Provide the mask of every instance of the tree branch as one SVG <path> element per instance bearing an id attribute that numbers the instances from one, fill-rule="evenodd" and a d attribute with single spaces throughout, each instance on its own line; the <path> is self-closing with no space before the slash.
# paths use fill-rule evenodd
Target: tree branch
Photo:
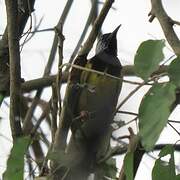
<path id="1" fill-rule="evenodd" d="M 180 55 L 180 41 L 173 28 L 173 25 L 178 23 L 175 22 L 177 21 L 173 21 L 167 14 L 163 7 L 162 2 L 161 0 L 151 0 L 152 7 L 151 11 L 149 15 L 151 16 L 150 19 L 151 22 L 154 18 L 155 17 L 157 18 L 161 26 L 165 36 L 168 42 L 172 48 L 176 55 Z"/>
<path id="2" fill-rule="evenodd" d="M 50 72 L 52 67 L 57 49 L 58 42 L 58 38 L 57 34 L 55 34 L 51 50 L 46 67 L 44 71 L 44 73 L 43 77 L 48 76 Z M 39 88 L 35 96 L 31 106 L 28 111 L 25 118 L 23 126 L 23 129 L 26 129 L 28 126 L 28 124 L 32 117 L 33 113 L 35 110 L 37 103 L 40 98 L 43 91 L 42 87 L 40 90 Z M 58 27 L 65 22 L 67 15 L 71 7 L 73 0 L 68 0 L 63 11 L 58 23 L 57 22 L 56 28 L 60 28 Z"/>
<path id="3" fill-rule="evenodd" d="M 102 9 L 94 24 L 94 25 L 88 37 L 88 38 L 84 44 L 82 48 L 78 54 L 79 56 L 83 55 L 87 55 L 91 49 L 97 36 L 100 29 L 104 21 L 106 16 L 110 9 L 114 1 L 115 0 L 106 0 Z"/>
<path id="4" fill-rule="evenodd" d="M 22 90 L 23 92 L 27 92 L 40 89 L 42 88 L 51 86 L 56 80 L 56 75 L 49 75 L 51 76 L 47 76 L 40 78 L 27 81 L 26 80 L 23 84 L 22 82 Z M 134 66 L 130 65 L 125 65 L 127 66 L 123 66 L 123 68 L 122 73 L 125 78 L 125 76 L 129 77 L 132 76 L 136 76 L 135 72 L 134 71 Z M 158 75 L 168 71 L 167 70 L 168 66 L 161 66 L 157 71 L 152 74 L 154 75 Z M 61 77 L 62 83 L 66 83 L 69 75 L 69 73 L 65 71 L 65 72 L 62 73 L 62 79 Z"/>
<path id="5" fill-rule="evenodd" d="M 10 79 L 9 72 L 9 60 L 8 43 L 8 36 L 7 27 L 6 27 L 3 35 L 1 40 L 0 41 L 0 93 L 4 92 L 6 94 L 7 90 L 9 93 L 9 77 Z M 18 36 L 19 38 L 22 34 L 28 19 L 29 15 L 34 9 L 33 7 L 34 7 L 35 0 L 31 0 L 30 3 L 30 7 L 28 7 L 28 5 L 27 0 L 22 0 L 23 2 L 24 7 L 24 11 L 23 13 L 19 13 L 18 16 L 17 24 L 18 28 Z"/>
<path id="6" fill-rule="evenodd" d="M 72 63 L 74 59 L 77 54 L 80 47 L 84 39 L 88 29 L 93 19 L 94 15 L 95 12 L 97 8 L 96 9 L 97 5 L 97 1 L 96 3 L 97 0 L 92 0 L 92 5 L 88 18 L 82 33 L 80 38 L 70 58 L 69 63 Z M 69 67 L 67 67 L 66 70 L 67 72 L 69 69 Z"/>
<path id="7" fill-rule="evenodd" d="M 12 135 L 14 139 L 17 137 L 22 135 L 21 123 L 20 120 L 20 104 L 21 84 L 21 72 L 20 61 L 19 42 L 19 33 L 18 29 L 19 29 L 17 21 L 18 21 L 18 5 L 17 0 L 7 0 L 5 1 L 6 5 L 7 18 L 8 38 L 9 49 L 10 63 L 10 123 L 11 127 Z"/>

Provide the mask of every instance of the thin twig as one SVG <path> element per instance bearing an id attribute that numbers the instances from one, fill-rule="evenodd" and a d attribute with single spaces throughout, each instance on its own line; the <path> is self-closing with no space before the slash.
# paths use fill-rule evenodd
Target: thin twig
<path id="1" fill-rule="evenodd" d="M 31 134 L 30 132 L 32 139 L 34 137 L 37 131 L 37 130 L 39 127 L 44 118 L 46 117 L 49 111 L 50 107 L 51 99 L 50 99 L 45 108 L 40 117 L 31 131 Z"/>
<path id="2" fill-rule="evenodd" d="M 34 111 L 36 107 L 36 105 L 37 105 L 41 95 L 41 91 L 37 91 L 37 92 L 33 100 L 31 105 L 26 114 L 25 118 L 23 122 L 23 132 L 27 132 L 27 129 L 29 129 L 29 124 L 31 121 L 31 119 L 33 115 Z"/>
<path id="3" fill-rule="evenodd" d="M 180 25 L 180 22 L 175 20 L 171 20 L 173 21 L 173 24 Z"/>
<path id="4" fill-rule="evenodd" d="M 52 142 L 54 142 L 56 130 L 57 130 L 57 120 L 58 104 L 57 89 L 57 85 L 56 87 L 55 82 L 52 86 L 52 99 L 51 108 L 50 106 L 52 117 L 51 126 L 51 130 Z"/>
<path id="5" fill-rule="evenodd" d="M 35 28 L 32 32 L 32 29 L 30 30 L 28 34 L 30 35 L 28 39 L 27 37 L 24 42 L 24 44 L 31 40 L 35 34 L 37 29 L 38 32 L 38 29 L 42 22 L 43 18 L 44 17 L 42 17 L 37 25 L 36 26 L 36 17 L 34 21 L 35 21 L 35 24 L 34 22 L 35 25 L 34 24 L 35 27 Z M 35 18 L 35 15 L 34 16 Z M 43 32 L 43 31 L 42 30 L 42 32 Z M 24 34 L 23 33 L 23 35 L 24 35 Z"/>
<path id="6" fill-rule="evenodd" d="M 56 33 L 55 33 L 51 49 L 47 65 L 45 70 L 44 75 L 45 76 L 49 74 L 52 66 L 52 64 L 54 60 L 57 49 L 58 43 L 58 37 Z M 65 22 L 68 14 L 72 5 L 73 1 L 74 0 L 68 0 L 66 4 L 59 20 L 56 26 L 56 28 L 60 28 L 59 27 L 62 23 L 62 26 Z"/>
<path id="7" fill-rule="evenodd" d="M 61 66 L 60 67 L 61 70 L 64 66 L 68 66 L 81 70 L 94 73 L 104 76 L 106 76 L 117 80 L 121 80 L 123 79 L 116 76 L 114 76 L 110 74 L 99 71 L 92 69 L 88 68 L 73 64 L 67 63 L 66 63 Z"/>
<path id="8" fill-rule="evenodd" d="M 45 32 L 54 31 L 54 28 L 50 28 L 42 29 L 37 29 L 37 26 L 36 29 L 30 32 L 30 34 L 38 33 Z"/>
<path id="9" fill-rule="evenodd" d="M 29 15 L 30 19 L 30 23 L 29 28 L 25 34 L 24 32 L 24 35 L 27 34 L 21 46 L 20 51 L 21 53 L 22 51 L 22 50 L 26 42 L 26 41 L 28 38 L 32 29 L 32 18 L 31 11 L 30 2 L 29 1 L 31 0 L 27 0 L 28 10 Z"/>
<path id="10" fill-rule="evenodd" d="M 173 60 L 171 59 L 175 57 L 174 53 L 173 55 L 172 55 L 161 64 L 160 67 L 163 66 L 171 60 Z"/>
<path id="11" fill-rule="evenodd" d="M 28 92 L 50 86 L 56 81 L 56 75 L 50 75 L 48 76 L 47 76 L 40 78 L 27 81 L 26 80 L 23 84 L 22 82 L 22 91 L 24 92 Z M 123 66 L 124 71 L 123 74 L 124 77 L 135 76 L 134 72 L 133 74 L 133 68 L 135 68 L 131 65 L 132 66 L 126 65 L 128 66 Z M 62 76 L 62 83 L 67 83 L 67 78 L 68 80 L 69 73 L 65 71 L 63 71 Z M 161 70 L 158 70 L 152 74 L 157 75 L 163 73 L 167 71 L 167 66 L 163 66 L 163 68 L 160 67 Z M 132 84 L 139 85 L 141 84 L 141 82 L 137 82 L 126 80 L 123 79 L 123 82 Z M 153 85 L 153 83 L 147 83 L 144 85 Z M 8 96 L 8 94 L 5 95 Z"/>
<path id="12" fill-rule="evenodd" d="M 137 82 L 123 79 L 123 82 L 126 83 L 136 85 L 141 85 L 143 83 L 141 82 Z M 149 85 L 153 85 L 151 84 L 146 84 Z"/>
<path id="13" fill-rule="evenodd" d="M 123 110 L 119 111 L 121 110 L 117 111 L 117 113 L 126 114 L 136 116 L 138 116 L 138 114 L 133 112 L 125 111 L 121 111 Z"/>
<path id="14" fill-rule="evenodd" d="M 135 121 L 137 121 L 138 117 L 135 117 L 135 118 L 131 120 L 124 124 L 124 126 L 125 126 Z"/>
<path id="15" fill-rule="evenodd" d="M 168 121 L 168 125 L 180 136 L 180 132 L 169 122 Z"/>
<path id="16" fill-rule="evenodd" d="M 173 146 L 176 151 L 180 151 L 180 144 L 159 144 L 155 145 L 155 146 L 153 150 L 156 151 L 154 150 L 158 151 L 156 150 L 161 150 L 163 148 L 167 145 L 169 145 Z"/>
<path id="17" fill-rule="evenodd" d="M 55 33 L 54 39 L 51 50 L 46 67 L 44 71 L 44 75 L 43 75 L 44 77 L 48 75 L 49 75 L 50 72 L 52 67 L 53 62 L 55 58 L 56 50 L 57 52 L 58 38 L 56 34 Z M 25 118 L 23 126 L 23 129 L 26 129 L 28 125 L 29 121 L 31 121 L 31 118 L 34 112 L 39 99 L 40 99 L 41 95 L 43 91 L 43 88 L 42 88 L 38 90 L 33 101 L 31 106 L 28 111 Z M 64 9 L 58 23 L 56 27 L 60 27 L 59 26 L 60 23 L 64 24 L 65 21 L 68 13 L 72 4 L 73 0 L 68 0 Z"/>
<path id="18" fill-rule="evenodd" d="M 58 67 L 62 66 L 63 62 L 63 43 L 65 39 L 62 33 L 63 31 L 63 24 L 60 23 L 59 27 L 56 28 L 56 32 L 58 36 L 59 43 L 58 48 L 59 58 Z M 61 108 L 61 92 L 60 94 L 62 83 L 62 68 L 58 68 L 58 71 L 56 79 L 56 87 L 58 100 L 59 108 L 59 116 L 60 118 Z"/>
<path id="19" fill-rule="evenodd" d="M 180 121 L 170 120 L 168 120 L 168 122 L 173 123 L 178 123 L 179 125 Z"/>
<path id="20" fill-rule="evenodd" d="M 129 99 L 131 97 L 143 86 L 147 83 L 144 82 L 138 86 L 126 96 L 122 102 L 118 105 L 115 111 L 115 115 L 119 110 Z"/>
<path id="21" fill-rule="evenodd" d="M 70 58 L 69 63 L 72 63 L 75 57 L 76 56 L 79 49 L 84 39 L 88 29 L 93 19 L 94 13 L 96 9 L 96 0 L 93 0 L 91 9 L 86 23 L 84 27 L 83 31 L 79 40 Z M 69 66 L 68 66 L 65 71 L 68 71 L 69 70 Z"/>
<path id="22" fill-rule="evenodd" d="M 47 167 L 47 163 L 49 159 L 49 154 L 52 152 L 52 148 L 53 144 L 51 143 L 49 147 L 48 151 L 43 161 L 42 168 L 40 169 L 40 173 L 39 173 L 41 177 L 42 175 L 43 177 L 44 173 L 46 173 Z"/>
<path id="23" fill-rule="evenodd" d="M 63 177 L 62 176 L 62 180 L 66 180 L 65 179 L 70 171 L 70 168 L 68 168 L 65 173 Z"/>
<path id="24" fill-rule="evenodd" d="M 132 96 L 143 86 L 147 84 L 147 83 L 152 81 L 155 80 L 157 81 L 158 79 L 166 75 L 166 73 L 163 74 L 155 75 L 146 82 L 141 83 L 139 86 L 138 86 L 126 96 L 122 102 L 118 105 L 114 113 L 116 114 L 119 110 Z"/>

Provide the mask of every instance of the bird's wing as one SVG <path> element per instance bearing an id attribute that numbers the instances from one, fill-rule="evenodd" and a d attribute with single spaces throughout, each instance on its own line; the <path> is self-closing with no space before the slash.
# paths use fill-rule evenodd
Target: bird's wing
<path id="1" fill-rule="evenodd" d="M 75 83 L 80 83 L 80 81 L 81 75 L 83 71 L 77 68 L 73 67 L 70 73 L 70 82 Z M 85 67 L 87 63 L 87 59 L 86 57 L 88 56 L 84 55 L 80 55 L 82 56 L 77 56 L 77 57 L 74 62 L 74 65 L 79 65 L 77 66 Z"/>
<path id="2" fill-rule="evenodd" d="M 76 107 L 78 102 L 79 96 L 81 92 L 81 88 L 79 86 L 82 70 L 78 69 L 73 67 L 70 73 L 66 90 L 65 97 L 63 101 L 63 107 L 61 113 L 60 120 L 60 124 L 58 129 L 59 133 L 57 133 L 58 135 L 59 146 L 57 147 L 62 146 L 60 147 L 65 148 L 66 145 L 67 135 L 69 131 L 73 121 L 76 115 L 75 116 Z M 79 56 L 75 59 L 74 64 L 76 65 L 84 67 L 86 64 L 87 63 L 86 56 Z"/>

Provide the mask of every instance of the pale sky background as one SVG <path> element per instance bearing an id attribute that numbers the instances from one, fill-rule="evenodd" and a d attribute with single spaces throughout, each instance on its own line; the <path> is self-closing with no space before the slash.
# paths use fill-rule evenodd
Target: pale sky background
<path id="1" fill-rule="evenodd" d="M 115 0 L 113 6 L 116 10 L 111 9 L 102 27 L 104 33 L 113 31 L 119 24 L 122 24 L 117 36 L 118 42 L 118 56 L 123 65 L 129 64 L 133 64 L 133 59 L 136 51 L 141 42 L 148 39 L 164 39 L 164 36 L 157 20 L 156 19 L 151 23 L 148 22 L 148 14 L 151 8 L 150 0 L 139 0 L 135 1 L 129 0 Z M 21 55 L 22 61 L 22 77 L 27 80 L 41 77 L 49 54 L 54 34 L 54 32 L 45 32 L 43 33 L 37 33 L 24 47 Z M 91 5 L 90 0 L 74 0 L 70 13 L 64 26 L 64 33 L 65 37 L 64 46 L 64 61 L 68 60 L 75 47 L 86 21 Z M 35 12 L 38 23 L 42 16 L 44 18 L 39 29 L 52 28 L 56 25 L 66 2 L 66 0 L 54 0 L 52 1 L 38 0 L 35 4 Z M 6 135 L 10 132 L 8 119 L 8 111 L 4 104 L 0 110 L 0 116 L 4 118 L 0 124 L 0 175 L 5 168 L 4 162 L 8 155 L 11 145 L 5 137 L 12 139 Z M 150 157 L 145 156 L 141 165 L 141 169 L 137 175 L 136 180 L 151 180 L 151 169 L 154 161 Z M 144 87 L 135 94 L 121 109 L 134 112 L 138 112 L 138 107 L 143 95 L 147 91 L 147 87 Z M 164 0 L 163 2 L 168 13 L 175 20 L 180 21 L 180 15 L 179 11 L 180 7 L 180 0 Z M 171 143 L 175 143 L 179 138 L 175 132 L 168 126 L 164 130 L 158 142 L 164 143 L 168 142 Z M 4 1 L 0 0 L 0 34 L 2 34 L 6 23 L 6 19 Z M 123 87 L 120 97 L 120 101 L 135 87 L 126 83 Z M 166 59 L 174 53 L 169 49 L 168 44 L 165 49 Z M 180 113 L 178 112 L 180 108 L 177 108 L 175 112 L 171 115 L 170 119 L 177 119 Z M 43 95 L 44 98 L 50 97 L 50 91 L 46 91 Z M 120 118 L 127 121 L 131 118 L 121 114 Z M 127 127 L 117 133 L 127 133 Z M 123 158 L 118 158 L 118 167 L 121 163 Z M 54 74 L 58 68 L 55 64 L 53 70 Z M 176 26 L 176 30 L 180 35 L 180 28 Z M 180 159 L 179 157 L 175 160 L 180 164 Z M 90 55 L 91 57 L 94 53 L 93 49 Z M 8 121 L 5 124 L 4 121 Z M 154 152 L 152 155 L 156 155 Z"/>

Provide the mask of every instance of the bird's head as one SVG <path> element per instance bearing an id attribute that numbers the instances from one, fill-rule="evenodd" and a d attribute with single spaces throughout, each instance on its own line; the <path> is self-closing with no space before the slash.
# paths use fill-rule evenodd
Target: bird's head
<path id="1" fill-rule="evenodd" d="M 112 55 L 117 56 L 117 42 L 116 35 L 120 27 L 120 24 L 113 32 L 104 34 L 100 37 L 97 43 L 96 48 L 96 54 L 98 54 L 103 51 L 107 52 L 107 53 Z"/>

